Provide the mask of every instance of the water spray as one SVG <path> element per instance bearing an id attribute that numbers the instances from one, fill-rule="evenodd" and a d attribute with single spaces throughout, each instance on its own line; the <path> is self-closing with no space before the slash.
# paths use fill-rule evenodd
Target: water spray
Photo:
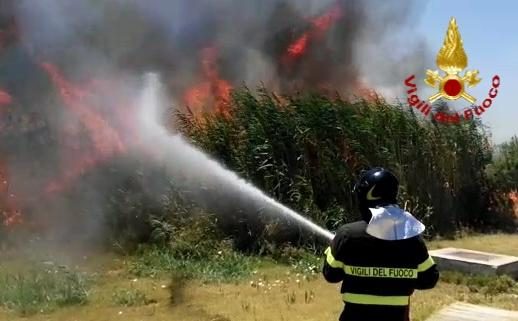
<path id="1" fill-rule="evenodd" d="M 203 192 L 199 193 L 198 198 L 201 202 L 208 197 L 228 199 L 228 202 L 239 201 L 268 215 L 285 217 L 311 232 L 328 241 L 332 240 L 334 236 L 331 232 L 321 227 L 294 211 L 267 196 L 259 189 L 224 167 L 201 151 L 190 144 L 179 134 L 172 135 L 162 126 L 158 122 L 158 113 L 165 100 L 162 95 L 162 90 L 158 75 L 154 74 L 147 74 L 145 78 L 145 84 L 140 100 L 140 112 L 139 116 L 141 136 L 148 147 L 152 148 L 155 159 L 166 170 L 167 174 L 176 179 L 176 183 L 187 187 L 191 189 L 195 188 Z"/>

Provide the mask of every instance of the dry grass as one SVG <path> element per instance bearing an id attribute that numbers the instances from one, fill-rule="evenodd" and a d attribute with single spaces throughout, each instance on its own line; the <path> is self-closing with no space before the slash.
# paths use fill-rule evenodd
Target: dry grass
<path id="1" fill-rule="evenodd" d="M 64 308 L 47 315 L 35 315 L 29 318 L 19 318 L 14 314 L 0 311 L 0 320 L 19 321 L 110 321 L 114 320 L 135 321 L 151 320 L 156 321 L 176 320 L 181 321 L 302 321 L 329 321 L 336 320 L 342 308 L 337 285 L 328 284 L 318 275 L 306 277 L 290 272 L 287 267 L 275 266 L 262 268 L 250 279 L 231 284 L 206 284 L 196 281 L 191 281 L 180 285 L 172 291 L 169 287 L 170 279 L 129 279 L 126 274 L 115 271 L 105 272 L 98 280 L 97 286 L 92 289 L 89 303 L 84 306 Z M 416 292 L 412 298 L 412 315 L 414 321 L 423 321 L 436 309 L 458 300 L 504 308 L 518 310 L 518 298 L 516 294 L 506 293 L 490 296 L 480 293 L 472 292 L 467 286 L 442 282 L 433 290 Z M 430 248 L 453 246 L 500 253 L 518 255 L 518 235 L 489 235 L 472 237 L 453 241 L 437 241 L 430 243 Z M 113 292 L 122 289 L 135 289 L 145 294 L 150 303 L 131 307 L 122 307 L 113 304 Z M 178 293 L 182 297 L 171 298 L 171 293 Z"/>

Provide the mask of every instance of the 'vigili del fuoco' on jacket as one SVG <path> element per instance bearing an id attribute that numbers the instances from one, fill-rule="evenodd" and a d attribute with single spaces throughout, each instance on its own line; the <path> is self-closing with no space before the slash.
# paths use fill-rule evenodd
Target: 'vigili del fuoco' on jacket
<path id="1" fill-rule="evenodd" d="M 397 191 L 399 184 L 394 175 L 382 168 L 376 168 L 363 173 L 354 189 L 358 199 L 363 220 L 344 225 L 337 230 L 334 238 L 325 252 L 323 275 L 328 282 L 335 283 L 342 282 L 341 293 L 345 306 L 339 321 L 409 321 L 409 309 L 410 297 L 416 289 L 421 290 L 434 288 L 438 280 L 439 273 L 433 260 L 430 256 L 421 235 L 425 228 L 423 224 L 396 204 Z"/>

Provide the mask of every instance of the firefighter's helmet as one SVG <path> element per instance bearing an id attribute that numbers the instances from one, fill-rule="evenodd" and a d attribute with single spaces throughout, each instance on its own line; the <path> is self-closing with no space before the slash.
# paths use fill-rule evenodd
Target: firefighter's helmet
<path id="1" fill-rule="evenodd" d="M 399 185 L 399 181 L 393 173 L 386 169 L 381 167 L 376 167 L 362 172 L 352 191 L 355 193 L 361 207 L 366 207 L 373 208 L 390 204 L 397 204 L 397 198 Z"/>

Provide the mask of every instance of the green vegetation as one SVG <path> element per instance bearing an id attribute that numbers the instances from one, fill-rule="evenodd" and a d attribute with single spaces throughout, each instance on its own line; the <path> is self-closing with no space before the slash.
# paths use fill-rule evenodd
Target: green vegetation
<path id="1" fill-rule="evenodd" d="M 140 247 L 134 254 L 129 264 L 129 272 L 135 276 L 156 277 L 165 273 L 172 273 L 177 277 L 188 279 L 194 278 L 209 282 L 213 281 L 238 279 L 251 273 L 258 263 L 257 258 L 241 254 L 233 250 L 231 240 L 225 240 L 221 232 L 217 230 L 216 219 L 209 215 L 196 216 L 191 212 L 183 216 L 178 213 L 170 224 L 166 224 L 155 221 L 153 234 L 159 241 L 168 243 L 162 244 L 157 241 L 153 244 Z"/>
<path id="2" fill-rule="evenodd" d="M 488 171 L 491 176 L 494 180 L 497 187 L 501 190 L 508 192 L 518 190 L 518 137 L 514 136 L 511 140 L 500 145 L 497 150 L 492 164 L 489 166 Z"/>
<path id="3" fill-rule="evenodd" d="M 139 306 L 151 304 L 156 302 L 156 300 L 150 299 L 145 292 L 141 290 L 132 288 L 130 289 L 119 289 L 114 292 L 113 296 L 113 300 L 116 305 L 128 307 L 135 306 Z"/>
<path id="4" fill-rule="evenodd" d="M 202 280 L 207 282 L 235 280 L 249 275 L 258 265 L 258 260 L 253 257 L 243 255 L 227 249 L 222 250 L 220 254 L 212 254 L 204 258 L 179 257 L 174 254 L 174 252 L 166 248 L 152 247 L 141 251 L 134 258 L 129 264 L 129 272 L 133 275 L 141 277 L 155 277 L 162 276 L 166 273 L 174 273 L 175 278 L 196 279 Z"/>
<path id="5" fill-rule="evenodd" d="M 182 130 L 197 145 L 281 202 L 310 217 L 315 221 L 332 229 L 343 223 L 358 218 L 355 203 L 350 191 L 360 170 L 370 166 L 384 166 L 394 171 L 401 179 L 401 203 L 428 225 L 430 234 L 453 235 L 458 228 L 466 228 L 488 230 L 507 226 L 510 208 L 502 202 L 502 195 L 493 192 L 493 186 L 484 169 L 492 160 L 492 149 L 483 126 L 477 121 L 465 121 L 458 125 L 444 124 L 423 120 L 407 106 L 387 104 L 383 101 L 369 102 L 362 100 L 354 102 L 328 98 L 317 94 L 304 94 L 288 97 L 279 97 L 264 90 L 254 94 L 246 89 L 234 93 L 230 108 L 232 116 L 208 115 L 201 122 L 182 115 L 180 120 Z M 291 240 L 302 240 L 304 236 L 296 235 Z"/>
<path id="6" fill-rule="evenodd" d="M 443 271 L 441 274 L 441 280 L 447 283 L 451 283 L 457 285 L 462 285 L 468 287 L 471 292 L 481 293 L 490 296 L 505 293 L 518 294 L 518 283 L 512 278 L 506 275 L 494 276 L 487 276 L 464 274 L 459 272 L 449 271 Z"/>
<path id="7" fill-rule="evenodd" d="M 19 272 L 0 271 L 0 306 L 17 311 L 23 315 L 33 314 L 39 312 L 49 312 L 58 307 L 83 304 L 87 302 L 88 294 L 88 278 L 82 274 L 64 267 L 48 266 L 38 265 Z"/>
<path id="8" fill-rule="evenodd" d="M 370 166 L 384 166 L 396 172 L 401 181 L 400 203 L 427 224 L 429 236 L 461 236 L 466 231 L 484 232 L 515 228 L 510 222 L 511 207 L 507 194 L 516 188 L 517 139 L 503 145 L 495 156 L 484 129 L 478 121 L 449 125 L 439 124 L 422 119 L 406 106 L 364 101 L 349 102 L 311 94 L 279 97 L 265 91 L 254 94 L 247 90 L 235 91 L 230 108 L 232 116 L 208 115 L 199 121 L 181 114 L 179 125 L 184 134 L 205 151 L 276 199 L 331 230 L 344 223 L 358 218 L 355 201 L 351 194 L 351 188 L 360 170 Z M 256 313 L 257 302 L 267 302 L 259 315 L 272 313 L 288 307 L 309 313 L 326 310 L 333 319 L 339 308 L 334 302 L 321 300 L 337 292 L 318 277 L 322 262 L 322 244 L 286 222 L 263 219 L 262 213 L 247 215 L 229 208 L 229 204 L 205 208 L 195 204 L 188 192 L 181 190 L 159 170 L 142 166 L 142 170 L 131 177 L 114 179 L 113 193 L 106 193 L 106 219 L 110 244 L 122 255 L 124 264 L 114 276 L 106 274 L 103 284 L 96 284 L 94 293 L 109 292 L 102 297 L 113 307 L 141 309 L 166 309 L 150 304 L 166 299 L 170 304 L 181 306 L 192 295 L 202 295 L 201 300 L 216 300 L 222 310 L 233 315 L 243 313 L 244 318 Z M 31 268 L 13 272 L 0 271 L 0 310 L 14 310 L 24 315 L 52 311 L 57 307 L 83 304 L 90 300 L 88 279 L 81 273 L 63 268 L 36 265 Z M 443 274 L 438 290 L 424 293 L 412 302 L 417 312 L 416 320 L 423 320 L 432 309 L 455 300 L 486 300 L 515 308 L 514 298 L 518 294 L 516 282 L 506 277 L 490 278 L 448 272 Z M 446 237 L 432 243 L 438 246 L 455 245 L 482 250 L 488 250 L 516 255 L 516 239 L 509 235 L 495 234 L 491 237 L 468 239 L 467 244 Z M 189 308 L 188 304 L 184 307 L 190 312 L 176 317 L 183 320 L 210 320 L 214 315 L 196 315 L 202 310 Z M 255 298 L 230 303 L 221 293 L 233 293 L 240 298 Z M 164 311 L 156 320 L 169 320 L 171 311 Z M 148 186 L 167 186 L 150 195 Z M 127 285 L 128 279 L 138 278 L 138 287 Z M 115 289 L 108 284 L 113 277 L 117 283 Z M 223 282 L 235 281 L 235 290 Z M 455 292 L 453 296 L 443 295 L 450 290 Z M 103 305 L 97 302 L 91 310 Z"/>
<path id="9" fill-rule="evenodd" d="M 84 274 L 53 265 L 15 264 L 11 262 L 3 266 L 0 275 L 0 320 L 26 321 L 31 320 L 119 320 L 138 321 L 148 318 L 159 321 L 173 320 L 200 321 L 236 319 L 242 320 L 267 319 L 275 318 L 287 320 L 311 319 L 317 314 L 324 320 L 335 320 L 341 309 L 338 290 L 335 285 L 327 284 L 319 274 L 323 256 L 315 256 L 300 248 L 286 247 L 275 252 L 276 261 L 283 264 L 264 264 L 270 261 L 262 260 L 258 266 L 255 261 L 253 273 L 244 263 L 229 267 L 221 265 L 218 273 L 208 276 L 214 280 L 228 281 L 232 279 L 237 282 L 206 282 L 202 275 L 207 272 L 195 264 L 193 268 L 196 274 L 184 275 L 185 269 L 177 269 L 175 265 L 180 259 L 180 253 L 187 253 L 185 249 L 193 246 L 184 244 L 182 252 L 172 249 L 164 254 L 164 246 L 142 248 L 130 257 L 117 257 L 111 263 L 96 270 L 100 275 L 92 285 Z M 457 300 L 508 309 L 518 310 L 518 284 L 507 276 L 492 277 L 472 275 L 443 271 L 439 283 L 435 289 L 428 291 L 417 291 L 412 298 L 412 319 L 419 321 L 426 320 L 432 312 Z M 429 243 L 430 248 L 457 247 L 514 255 L 518 254 L 518 235 L 494 234 L 464 237 L 456 240 L 437 240 Z M 239 279 L 225 277 L 231 274 L 222 269 L 239 270 Z M 205 263 L 214 270 L 214 258 L 209 258 Z M 130 269 L 143 262 L 139 272 Z M 200 259 L 183 258 L 187 264 Z M 238 255 L 245 263 L 250 257 Z M 43 316 L 37 315 L 40 311 L 51 314 Z M 70 306 L 66 309 L 55 309 L 61 306 Z M 106 262 L 104 258 L 97 257 L 100 262 Z M 20 269 L 20 265 L 32 267 Z M 221 244 L 213 247 L 221 249 Z"/>
<path id="10" fill-rule="evenodd" d="M 302 94 L 282 98 L 264 90 L 253 93 L 245 88 L 235 92 L 229 106 L 231 117 L 216 114 L 205 115 L 202 119 L 195 119 L 186 114 L 179 114 L 177 128 L 196 145 L 272 197 L 332 231 L 342 224 L 359 218 L 351 189 L 360 171 L 371 166 L 384 166 L 394 171 L 401 180 L 400 203 L 427 225 L 427 236 L 456 237 L 459 230 L 485 232 L 512 229 L 512 208 L 507 193 L 516 181 L 512 173 L 515 141 L 503 146 L 499 157 L 493 159 L 494 152 L 484 128 L 479 121 L 464 121 L 459 124 L 442 124 L 423 119 L 406 105 L 390 105 L 383 101 L 346 101 L 315 94 Z M 181 272 L 184 261 L 201 263 L 206 260 L 217 262 L 219 247 L 237 250 L 241 253 L 277 256 L 288 247 L 305 248 L 314 253 L 321 251 L 321 245 L 314 238 L 283 219 L 264 218 L 263 213 L 248 213 L 246 204 L 213 204 L 202 209 L 190 196 L 189 191 L 182 190 L 159 169 L 148 168 L 141 163 L 141 171 L 126 179 L 115 179 L 114 193 L 107 193 L 106 211 L 110 240 L 122 254 L 141 252 L 144 258 L 135 264 L 134 270 L 154 274 L 153 270 L 170 271 L 144 261 L 165 262 Z M 146 186 L 167 186 L 150 194 Z M 153 245 L 144 252 L 138 248 L 140 244 Z M 234 265 L 234 258 L 224 261 Z"/>

